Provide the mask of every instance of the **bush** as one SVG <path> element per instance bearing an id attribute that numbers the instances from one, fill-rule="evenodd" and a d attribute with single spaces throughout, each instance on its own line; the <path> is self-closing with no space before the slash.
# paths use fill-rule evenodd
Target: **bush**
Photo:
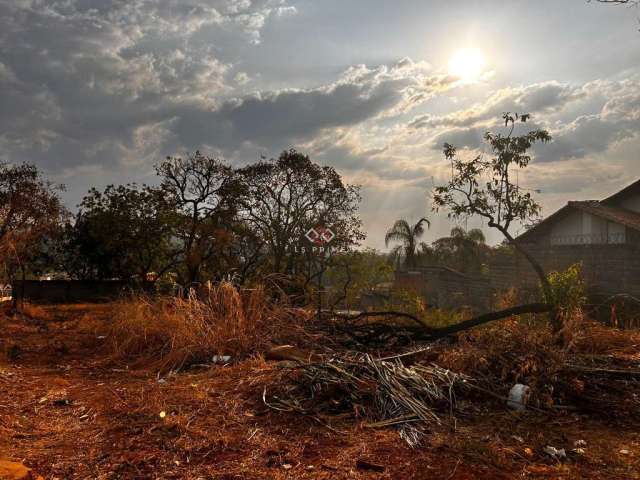
<path id="1" fill-rule="evenodd" d="M 551 272 L 548 276 L 549 283 L 551 288 L 549 294 L 545 296 L 545 301 L 555 306 L 555 328 L 562 338 L 562 343 L 568 347 L 572 345 L 576 338 L 577 328 L 583 319 L 583 308 L 586 301 L 585 290 L 585 284 L 582 277 L 582 267 L 580 263 L 576 263 L 563 271 L 557 271 Z"/>
<path id="2" fill-rule="evenodd" d="M 585 290 L 585 284 L 582 277 L 582 267 L 581 263 L 577 263 L 562 271 L 556 271 L 552 272 L 547 276 L 551 287 L 550 295 L 545 296 L 546 302 L 555 305 L 564 312 L 569 314 L 581 309 L 586 301 Z"/>
<path id="3" fill-rule="evenodd" d="M 183 369 L 194 363 L 209 363 L 214 355 L 230 355 L 234 359 L 262 351 L 270 346 L 270 342 L 285 341 L 298 334 L 300 325 L 311 316 L 304 310 L 290 307 L 287 302 L 270 300 L 263 286 L 242 290 L 226 281 L 206 288 L 198 295 L 191 293 L 187 299 L 170 297 L 153 300 L 142 296 L 121 302 L 115 306 L 115 316 L 109 337 L 115 358 L 135 365 L 157 367 L 162 370 Z"/>

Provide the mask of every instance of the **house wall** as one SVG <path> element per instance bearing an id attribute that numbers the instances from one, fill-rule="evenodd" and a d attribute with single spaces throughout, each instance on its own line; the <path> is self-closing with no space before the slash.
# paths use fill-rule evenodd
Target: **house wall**
<path id="1" fill-rule="evenodd" d="M 623 225 L 608 221 L 604 219 L 586 212 L 575 211 L 565 217 L 565 218 L 553 225 L 549 239 L 550 245 L 577 245 L 592 244 L 625 243 L 625 228 Z"/>
<path id="2" fill-rule="evenodd" d="M 541 264 L 546 272 L 563 270 L 576 263 L 582 263 L 583 275 L 589 290 L 595 293 L 610 294 L 626 293 L 635 296 L 640 296 L 640 245 L 627 243 L 623 244 L 589 245 L 562 245 L 546 246 L 542 244 L 525 246 L 529 251 Z M 504 259 L 490 265 L 492 288 L 499 290 L 504 290 L 514 286 L 525 291 L 536 291 L 539 283 L 538 277 L 525 259 L 521 255 L 516 255 L 511 259 Z"/>

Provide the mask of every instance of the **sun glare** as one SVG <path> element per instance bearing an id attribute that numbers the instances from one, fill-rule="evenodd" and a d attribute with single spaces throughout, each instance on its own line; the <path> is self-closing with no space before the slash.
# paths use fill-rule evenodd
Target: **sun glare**
<path id="1" fill-rule="evenodd" d="M 448 68 L 450 74 L 460 78 L 464 83 L 471 83 L 477 81 L 483 72 L 485 61 L 483 54 L 479 49 L 473 48 L 464 48 L 456 51 L 449 61 Z"/>

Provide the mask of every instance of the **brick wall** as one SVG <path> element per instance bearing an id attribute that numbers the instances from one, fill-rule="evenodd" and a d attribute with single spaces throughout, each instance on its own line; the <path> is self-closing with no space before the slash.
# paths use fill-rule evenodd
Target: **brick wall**
<path id="1" fill-rule="evenodd" d="M 424 298 L 428 305 L 439 308 L 456 309 L 467 307 L 477 311 L 485 311 L 490 308 L 491 298 L 491 288 L 488 278 L 468 276 L 449 269 L 438 267 L 424 267 L 411 271 L 397 271 L 394 285 L 394 289 L 401 289 L 415 292 Z"/>
<path id="2" fill-rule="evenodd" d="M 626 293 L 636 296 L 640 296 L 640 247 L 634 244 L 617 245 L 613 244 L 603 245 L 589 245 L 551 246 L 547 244 L 536 244 L 527 246 L 529 252 L 539 261 L 546 272 L 557 270 L 563 270 L 576 263 L 581 262 L 583 267 L 583 275 L 589 289 L 594 292 L 607 294 Z M 505 290 L 512 286 L 524 290 L 532 290 L 538 287 L 538 278 L 524 257 L 517 254 L 510 258 L 504 256 L 491 262 L 489 267 L 492 288 L 499 290 Z"/>

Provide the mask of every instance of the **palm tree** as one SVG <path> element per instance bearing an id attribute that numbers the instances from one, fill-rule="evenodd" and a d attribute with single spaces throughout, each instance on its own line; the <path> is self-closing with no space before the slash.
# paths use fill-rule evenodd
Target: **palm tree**
<path id="1" fill-rule="evenodd" d="M 460 227 L 454 227 L 451 231 L 449 237 L 444 237 L 437 240 L 433 243 L 435 255 L 441 263 L 457 270 L 467 273 L 479 273 L 482 269 L 482 265 L 485 259 L 488 248 L 486 244 L 486 240 L 482 230 L 476 228 L 467 231 Z"/>
<path id="2" fill-rule="evenodd" d="M 389 243 L 400 243 L 392 249 L 391 256 L 399 263 L 401 258 L 404 258 L 404 267 L 416 267 L 416 262 L 418 241 L 422 236 L 424 232 L 424 223 L 430 228 L 430 221 L 426 218 L 422 218 L 412 226 L 407 220 L 403 219 L 397 220 L 392 227 L 387 232 L 385 236 L 385 245 L 389 247 Z"/>

